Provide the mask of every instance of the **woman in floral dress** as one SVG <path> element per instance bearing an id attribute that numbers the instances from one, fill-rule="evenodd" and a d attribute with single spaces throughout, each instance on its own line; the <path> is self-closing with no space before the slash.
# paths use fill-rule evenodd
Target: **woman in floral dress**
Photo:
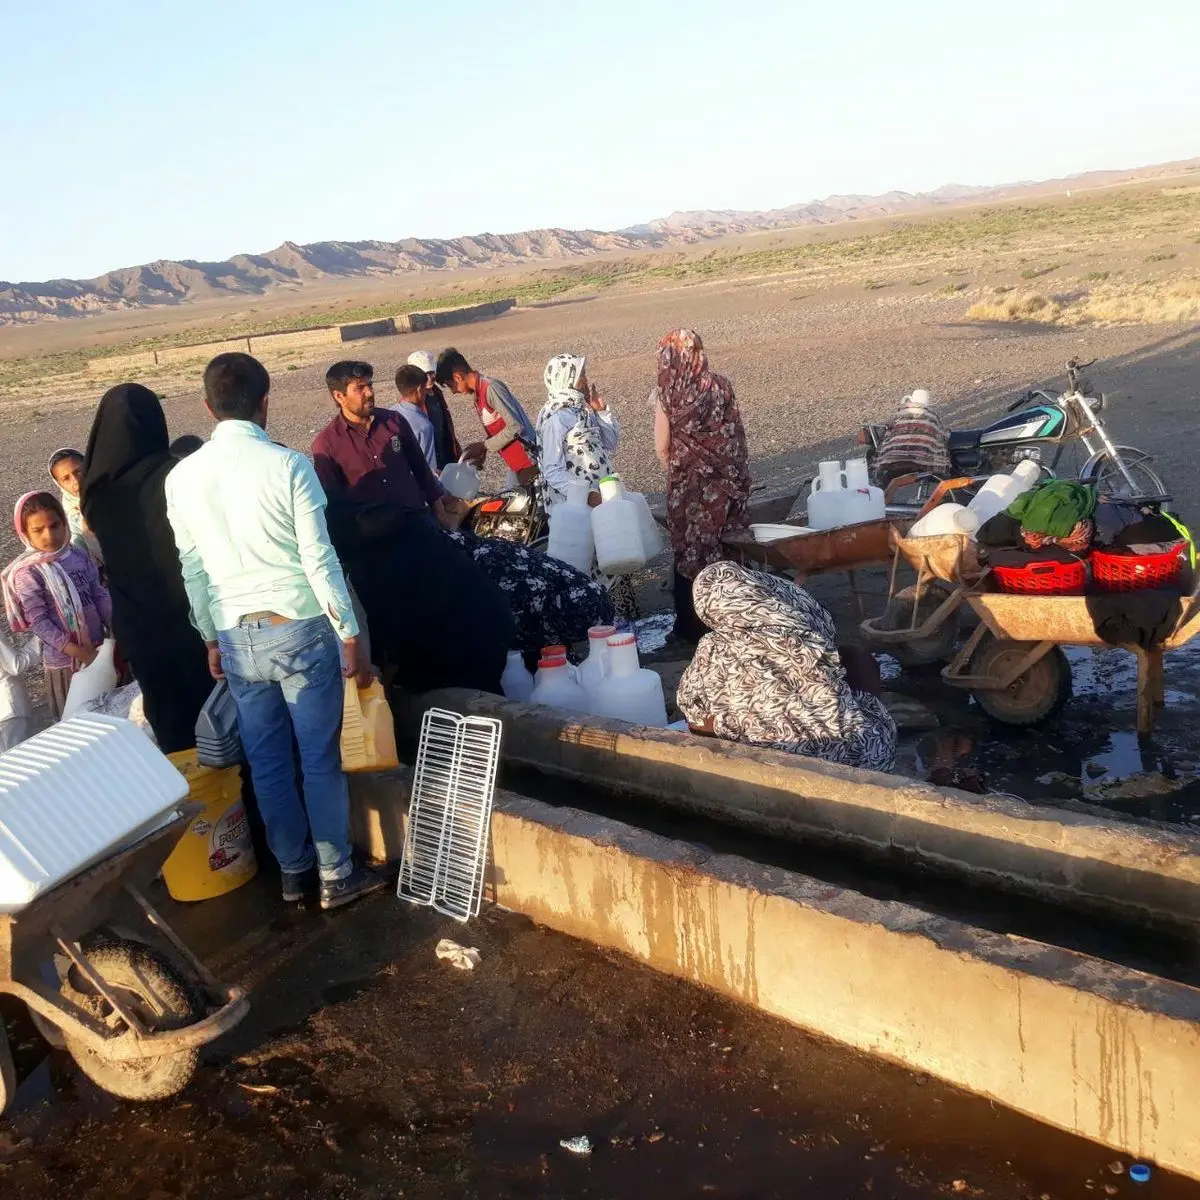
<path id="1" fill-rule="evenodd" d="M 750 485 L 746 436 L 732 385 L 728 379 L 712 372 L 699 334 L 683 329 L 667 333 L 658 344 L 658 374 L 655 392 L 655 449 L 667 472 L 666 494 L 668 525 L 675 558 L 675 636 L 695 644 L 707 629 L 697 616 L 692 599 L 692 583 L 702 568 L 725 557 L 721 542 L 726 531 L 745 527 Z"/>

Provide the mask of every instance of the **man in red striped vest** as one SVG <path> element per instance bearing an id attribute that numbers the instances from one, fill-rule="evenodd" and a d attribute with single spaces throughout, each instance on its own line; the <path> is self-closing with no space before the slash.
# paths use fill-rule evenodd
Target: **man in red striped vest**
<path id="1" fill-rule="evenodd" d="M 460 351 L 448 347 L 438 356 L 436 378 L 438 384 L 448 388 L 456 395 L 471 397 L 485 433 L 484 445 L 487 450 L 498 453 L 520 484 L 527 485 L 533 483 L 537 476 L 536 456 L 537 436 L 532 421 L 503 381 L 485 376 L 472 368 Z"/>

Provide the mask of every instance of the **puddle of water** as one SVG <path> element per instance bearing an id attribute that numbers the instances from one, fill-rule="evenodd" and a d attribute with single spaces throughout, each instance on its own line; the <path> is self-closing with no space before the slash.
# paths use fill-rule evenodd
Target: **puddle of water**
<path id="1" fill-rule="evenodd" d="M 1122 780 L 1155 768 L 1153 754 L 1143 755 L 1143 748 L 1135 731 L 1115 731 L 1108 735 L 1107 745 L 1102 751 L 1083 760 L 1083 774 L 1086 781 L 1099 782 Z"/>
<path id="2" fill-rule="evenodd" d="M 1117 693 L 1136 693 L 1137 679 L 1137 660 L 1133 653 L 1114 649 L 1095 652 L 1085 647 L 1063 647 L 1071 667 L 1074 695 L 1078 697 L 1105 697 Z M 1167 654 L 1164 661 L 1167 687 L 1164 696 L 1167 706 L 1181 706 L 1195 703 L 1200 686 L 1200 647 L 1189 644 Z"/>

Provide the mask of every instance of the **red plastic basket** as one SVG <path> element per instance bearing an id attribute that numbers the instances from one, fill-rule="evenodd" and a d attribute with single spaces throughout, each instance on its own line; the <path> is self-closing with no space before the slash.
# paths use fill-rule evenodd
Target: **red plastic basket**
<path id="1" fill-rule="evenodd" d="M 1166 587 L 1177 584 L 1181 575 L 1187 542 L 1181 541 L 1167 551 L 1154 554 L 1138 555 L 1127 552 L 1094 550 L 1091 556 L 1094 584 L 1097 591 L 1112 592 L 1143 590 Z"/>
<path id="2" fill-rule="evenodd" d="M 1007 593 L 1049 595 L 1079 595 L 1084 593 L 1087 577 L 1086 565 L 1083 561 L 1065 562 L 1049 560 L 1030 563 L 1024 567 L 993 566 L 992 571 L 1000 591 Z"/>

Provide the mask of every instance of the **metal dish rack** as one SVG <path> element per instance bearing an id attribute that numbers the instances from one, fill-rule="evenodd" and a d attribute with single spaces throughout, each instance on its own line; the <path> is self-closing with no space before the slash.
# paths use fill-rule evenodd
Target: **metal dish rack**
<path id="1" fill-rule="evenodd" d="M 478 914 L 482 896 L 491 815 L 500 749 L 502 725 L 498 719 L 464 715 L 435 707 L 427 711 L 422 719 L 421 734 L 397 892 L 398 897 L 436 910 L 463 922 Z"/>

